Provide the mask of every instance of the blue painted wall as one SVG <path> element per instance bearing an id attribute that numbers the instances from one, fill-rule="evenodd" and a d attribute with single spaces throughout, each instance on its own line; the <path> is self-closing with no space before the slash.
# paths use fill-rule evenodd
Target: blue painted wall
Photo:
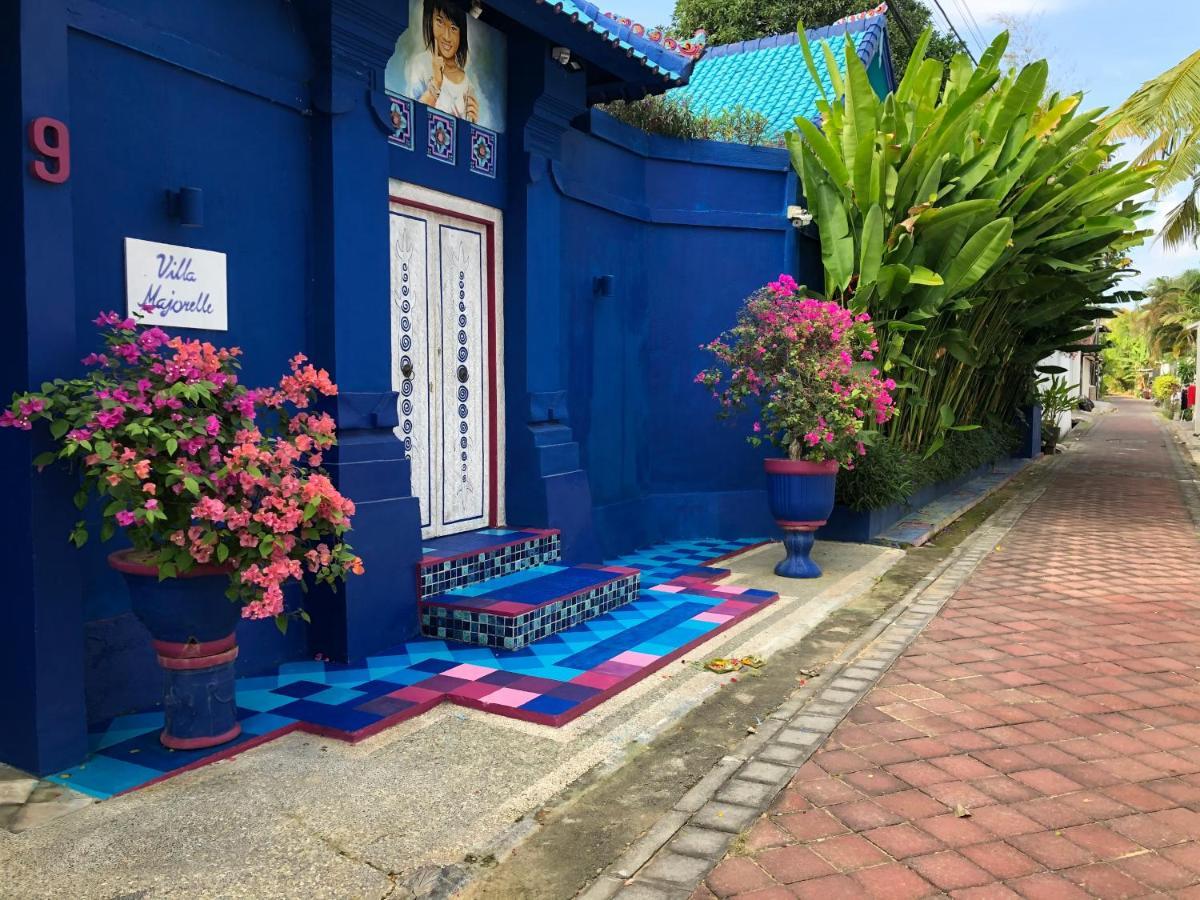
<path id="1" fill-rule="evenodd" d="M 595 110 L 588 133 L 575 129 L 564 142 L 563 162 L 553 170 L 563 196 L 564 256 L 571 261 L 564 294 L 571 299 L 569 406 L 594 498 L 596 531 L 606 556 L 659 540 L 710 535 L 730 537 L 771 533 L 762 485 L 761 460 L 769 451 L 748 446 L 745 420 L 717 424 L 713 400 L 692 378 L 712 357 L 699 347 L 732 325 L 743 297 L 786 270 L 801 280 L 820 278 L 817 242 L 800 236 L 786 219 L 786 206 L 797 201 L 797 188 L 785 150 L 649 137 Z M 594 296 L 593 278 L 604 273 L 613 276 L 612 297 Z"/>
<path id="2" fill-rule="evenodd" d="M 397 178 L 494 206 L 504 213 L 506 472 L 510 524 L 561 527 L 568 558 L 595 560 L 664 538 L 759 534 L 769 530 L 757 452 L 744 443 L 745 427 L 717 425 L 712 402 L 691 378 L 708 361 L 699 346 L 730 325 L 743 296 L 784 270 L 802 279 L 820 271 L 815 240 L 798 235 L 783 215 L 798 191 L 784 151 L 654 139 L 586 109 L 587 79 L 551 61 L 547 39 L 498 13 L 492 23 L 509 34 L 509 126 L 499 141 L 499 177 L 490 180 L 467 172 L 467 129 L 460 125 L 457 167 L 425 158 L 423 109 L 417 105 L 415 150 L 392 147 L 381 126 L 382 72 L 407 15 L 407 4 L 386 0 L 208 0 L 196 5 L 135 0 L 20 0 L 0 13 L 0 112 L 11 135 L 36 115 L 56 115 L 71 126 L 74 171 L 68 184 L 50 187 L 27 177 L 29 152 L 10 140 L 0 155 L 0 223 L 18 295 L 0 354 L 0 390 L 9 391 L 77 370 L 92 344 L 95 311 L 124 305 L 123 238 L 127 236 L 219 250 L 228 254 L 230 331 L 196 336 L 246 348 L 244 379 L 253 385 L 274 381 L 297 350 L 330 369 L 344 392 L 335 405 L 343 445 L 326 459 L 341 489 L 359 505 L 352 539 L 368 569 L 339 592 L 309 595 L 314 624 L 279 637 L 270 623 L 244 623 L 239 633 L 244 673 L 315 652 L 359 659 L 416 633 L 414 564 L 421 553 L 417 510 L 401 445 L 394 439 L 395 403 L 390 384 L 387 179 Z M 125 588 L 103 559 L 119 542 L 74 553 L 64 542 L 73 514 L 70 477 L 52 473 L 33 478 L 27 463 L 40 449 L 24 435 L 0 435 L 0 489 L 21 515 L 0 524 L 6 545 L 33 565 L 9 573 L 9 602 L 0 617 L 0 759 L 43 773 L 80 761 L 88 722 L 155 703 L 158 679 L 144 633 L 129 613 Z M 182 228 L 167 212 L 165 192 L 187 186 L 204 190 L 205 220 L 201 228 Z M 554 17 L 555 42 L 595 37 Z M 592 285 L 597 275 L 612 275 L 611 296 L 597 296 Z M 618 53 L 613 70 L 631 76 L 630 60 Z"/>

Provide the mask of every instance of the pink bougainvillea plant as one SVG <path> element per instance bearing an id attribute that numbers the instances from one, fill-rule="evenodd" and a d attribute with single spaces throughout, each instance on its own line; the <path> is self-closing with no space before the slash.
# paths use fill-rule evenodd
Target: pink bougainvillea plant
<path id="1" fill-rule="evenodd" d="M 100 538 L 106 540 L 122 527 L 142 560 L 157 568 L 160 579 L 182 574 L 199 565 L 215 565 L 230 574 L 229 599 L 242 603 L 245 618 L 274 617 L 282 629 L 286 624 L 283 587 L 310 578 L 329 585 L 363 570 L 362 563 L 342 537 L 349 530 L 355 505 L 337 491 L 321 467 L 323 453 L 336 444 L 334 419 L 311 408 L 316 399 L 338 393 L 328 374 L 297 354 L 277 387 L 247 390 L 238 380 L 240 350 L 177 337 L 111 312 L 94 320 L 104 336 L 105 350 L 85 357 L 87 376 L 42 384 L 40 391 L 19 394 L 0 416 L 0 426 L 29 430 L 35 422 L 45 422 L 58 448 L 41 454 L 33 462 L 39 469 L 58 460 L 78 470 L 82 482 L 74 502 L 82 511 L 92 495 L 102 500 Z M 88 540 L 86 521 L 80 520 L 69 537 L 77 547 Z M 270 428 L 261 421 L 262 413 L 274 414 Z"/>
<path id="2" fill-rule="evenodd" d="M 836 303 L 812 298 L 787 274 L 747 298 L 732 329 L 701 348 L 713 352 L 720 364 L 699 373 L 695 380 L 710 389 L 724 416 L 754 408 L 759 412 L 748 439 L 755 447 L 766 441 L 780 447 L 792 460 L 835 461 L 849 469 L 875 436 L 872 428 L 892 417 L 894 381 L 883 378 L 873 362 L 879 346 L 867 313 L 855 314 Z"/>

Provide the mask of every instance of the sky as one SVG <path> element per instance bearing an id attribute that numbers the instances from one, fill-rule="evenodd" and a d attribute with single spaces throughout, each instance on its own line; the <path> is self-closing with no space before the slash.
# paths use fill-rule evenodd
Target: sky
<path id="1" fill-rule="evenodd" d="M 1176 64 L 1200 45 L 1200 0 L 939 0 L 943 9 L 977 58 L 980 52 L 980 38 L 988 41 L 1003 28 L 996 16 L 1019 16 L 1022 28 L 1016 39 L 1050 61 L 1051 84 L 1067 91 L 1084 90 L 1086 108 L 1098 106 L 1114 107 L 1147 80 Z M 1169 253 L 1157 240 L 1131 253 L 1140 275 L 1128 284 L 1139 287 L 1156 276 L 1176 274 L 1189 267 L 1200 268 L 1200 250 L 1190 247 Z M 641 23 L 652 25 L 670 23 L 675 0 L 617 0 L 613 8 Z M 1158 229 L 1172 203 L 1179 200 L 1178 194 L 1157 201 L 1155 215 L 1144 221 L 1146 227 Z M 943 29 L 945 24 L 933 0 L 924 0 Z"/>

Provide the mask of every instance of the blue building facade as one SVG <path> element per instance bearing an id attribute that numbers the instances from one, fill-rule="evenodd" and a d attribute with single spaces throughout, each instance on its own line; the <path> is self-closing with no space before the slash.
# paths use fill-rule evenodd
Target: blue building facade
<path id="1" fill-rule="evenodd" d="M 9 391 L 76 374 L 93 344 L 96 311 L 125 308 L 127 237 L 220 252 L 227 260 L 228 330 L 188 334 L 244 349 L 244 381 L 270 384 L 298 351 L 329 370 L 342 391 L 336 406 L 341 446 L 325 460 L 340 489 L 358 504 L 352 541 L 368 570 L 335 594 L 310 596 L 313 624 L 281 636 L 268 624 L 249 622 L 239 629 L 242 673 L 315 653 L 355 660 L 417 633 L 415 576 L 424 537 L 499 524 L 560 529 L 565 560 L 593 562 L 661 538 L 763 534 L 770 526 L 761 483 L 761 451 L 746 446 L 741 430 L 716 423 L 710 399 L 691 379 L 707 360 L 698 346 L 728 327 L 743 296 L 784 270 L 812 284 L 821 273 L 816 236 L 795 230 L 785 212 L 800 196 L 785 150 L 657 139 L 619 124 L 591 104 L 683 85 L 695 54 L 663 48 L 587 5 L 488 0 L 474 14 L 397 0 L 209 0 L 185 5 L 131 0 L 15 0 L 0 11 L 0 108 L 6 121 L 0 208 L 10 292 L 0 363 L 0 390 Z M 9 511 L 1 527 L 11 563 L 0 619 L 0 759 L 36 773 L 60 770 L 84 758 L 88 722 L 156 703 L 159 683 L 152 652 L 119 578 L 103 561 L 111 546 L 70 547 L 74 483 L 67 472 L 32 473 L 38 438 L 8 433 L 0 443 L 0 478 Z M 472 47 L 454 67 L 465 34 Z"/>

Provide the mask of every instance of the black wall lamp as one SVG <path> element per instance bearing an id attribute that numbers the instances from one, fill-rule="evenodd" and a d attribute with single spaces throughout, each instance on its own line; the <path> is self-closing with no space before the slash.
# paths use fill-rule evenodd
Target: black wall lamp
<path id="1" fill-rule="evenodd" d="M 593 282 L 593 295 L 599 297 L 611 297 L 613 293 L 614 280 L 614 276 L 610 274 L 603 274 L 594 277 Z"/>
<path id="2" fill-rule="evenodd" d="M 204 212 L 203 193 L 202 189 L 193 187 L 183 187 L 176 191 L 168 190 L 166 193 L 167 199 L 168 215 L 178 220 L 180 225 L 187 227 L 202 227 L 204 220 Z"/>

